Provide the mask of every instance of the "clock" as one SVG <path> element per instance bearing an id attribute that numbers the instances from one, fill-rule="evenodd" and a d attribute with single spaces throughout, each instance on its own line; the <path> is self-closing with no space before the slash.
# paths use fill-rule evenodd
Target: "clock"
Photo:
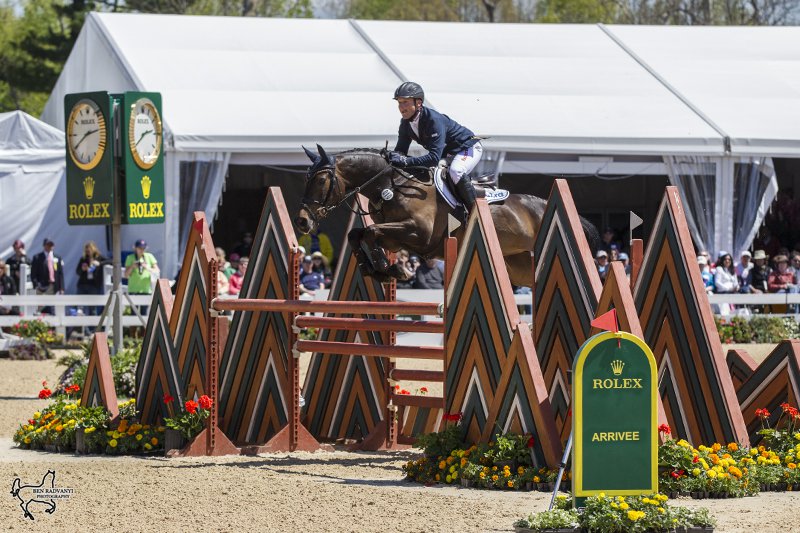
<path id="1" fill-rule="evenodd" d="M 89 99 L 82 99 L 75 104 L 70 113 L 66 127 L 68 151 L 72 160 L 79 169 L 90 170 L 97 166 L 102 158 L 105 151 L 107 135 L 105 118 L 97 103 Z"/>
<path id="2" fill-rule="evenodd" d="M 131 154 L 137 165 L 144 170 L 152 168 L 158 160 L 161 151 L 162 139 L 162 122 L 156 106 L 149 98 L 143 97 L 132 103 L 128 131 L 128 142 Z"/>

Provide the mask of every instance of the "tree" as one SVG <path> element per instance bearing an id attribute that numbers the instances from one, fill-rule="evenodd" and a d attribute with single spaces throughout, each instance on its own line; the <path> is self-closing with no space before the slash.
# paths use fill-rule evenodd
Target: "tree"
<path id="1" fill-rule="evenodd" d="M 326 6 L 326 10 L 338 18 L 347 18 L 381 20 L 446 21 L 475 22 L 532 22 L 534 0 L 408 0 L 401 2 L 390 0 L 330 0 Z"/>

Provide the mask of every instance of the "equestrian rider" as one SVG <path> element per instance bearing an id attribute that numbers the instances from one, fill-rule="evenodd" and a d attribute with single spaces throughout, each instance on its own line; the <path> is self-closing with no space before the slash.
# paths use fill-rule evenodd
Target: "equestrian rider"
<path id="1" fill-rule="evenodd" d="M 389 161 L 393 166 L 404 167 L 408 166 L 435 167 L 444 156 L 451 160 L 449 168 L 449 175 L 465 207 L 470 210 L 475 203 L 476 193 L 470 178 L 465 178 L 475 167 L 482 157 L 482 145 L 472 132 L 447 116 L 423 105 L 425 93 L 419 84 L 412 82 L 405 82 L 398 87 L 394 94 L 402 119 L 400 124 L 397 143 L 394 150 L 388 154 Z M 412 139 L 423 146 L 429 153 L 418 157 L 409 157 L 407 153 Z"/>

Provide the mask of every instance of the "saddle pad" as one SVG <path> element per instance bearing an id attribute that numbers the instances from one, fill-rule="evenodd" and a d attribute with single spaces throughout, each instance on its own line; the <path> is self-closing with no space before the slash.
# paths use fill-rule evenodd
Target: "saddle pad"
<path id="1" fill-rule="evenodd" d="M 450 181 L 442 177 L 446 169 L 441 167 L 437 167 L 434 172 L 434 182 L 436 189 L 441 196 L 448 204 L 451 208 L 455 208 L 461 204 L 451 189 Z M 484 196 L 488 203 L 494 203 L 506 200 L 510 195 L 509 191 L 504 189 L 490 188 L 483 188 Z"/>

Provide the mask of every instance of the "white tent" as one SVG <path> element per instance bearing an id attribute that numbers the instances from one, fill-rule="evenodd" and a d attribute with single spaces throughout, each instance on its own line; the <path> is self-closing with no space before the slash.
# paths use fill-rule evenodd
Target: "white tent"
<path id="1" fill-rule="evenodd" d="M 25 243 L 29 258 L 41 251 L 44 238 L 51 238 L 56 244 L 56 253 L 62 256 L 66 266 L 65 279 L 68 289 L 73 289 L 77 281 L 74 271 L 86 240 L 95 240 L 102 251 L 105 247 L 105 229 L 99 226 L 68 226 L 66 220 L 65 140 L 63 132 L 20 111 L 0 114 L 0 226 L 3 230 L 4 241 L 0 241 L 0 257 L 7 258 L 13 253 L 12 242 L 18 238 Z"/>
<path id="2" fill-rule="evenodd" d="M 628 174 L 670 174 L 685 191 L 681 178 L 702 167 L 712 181 L 702 194 L 713 199 L 715 218 L 695 223 L 695 236 L 713 251 L 747 238 L 723 227 L 736 218 L 734 162 L 763 170 L 766 156 L 800 157 L 800 130 L 796 128 L 800 106 L 800 28 L 635 27 L 590 25 L 474 24 L 375 21 L 247 18 L 91 13 L 48 101 L 42 119 L 60 129 L 63 125 L 63 100 L 66 93 L 96 90 L 153 90 L 163 93 L 167 151 L 166 184 L 168 218 L 166 224 L 135 228 L 152 243 L 167 275 L 177 268 L 178 246 L 165 246 L 168 236 L 178 236 L 181 215 L 198 208 L 214 214 L 228 164 L 307 164 L 299 145 L 319 143 L 331 151 L 395 142 L 398 116 L 390 96 L 400 81 L 410 79 L 423 83 L 431 104 L 486 137 L 485 147 L 499 162 L 506 158 L 505 173 Z M 182 179 L 195 185 L 187 205 L 179 205 Z M 749 228 L 760 221 L 758 209 L 741 220 Z M 756 189 L 764 203 L 769 201 L 774 179 L 769 186 Z"/>

